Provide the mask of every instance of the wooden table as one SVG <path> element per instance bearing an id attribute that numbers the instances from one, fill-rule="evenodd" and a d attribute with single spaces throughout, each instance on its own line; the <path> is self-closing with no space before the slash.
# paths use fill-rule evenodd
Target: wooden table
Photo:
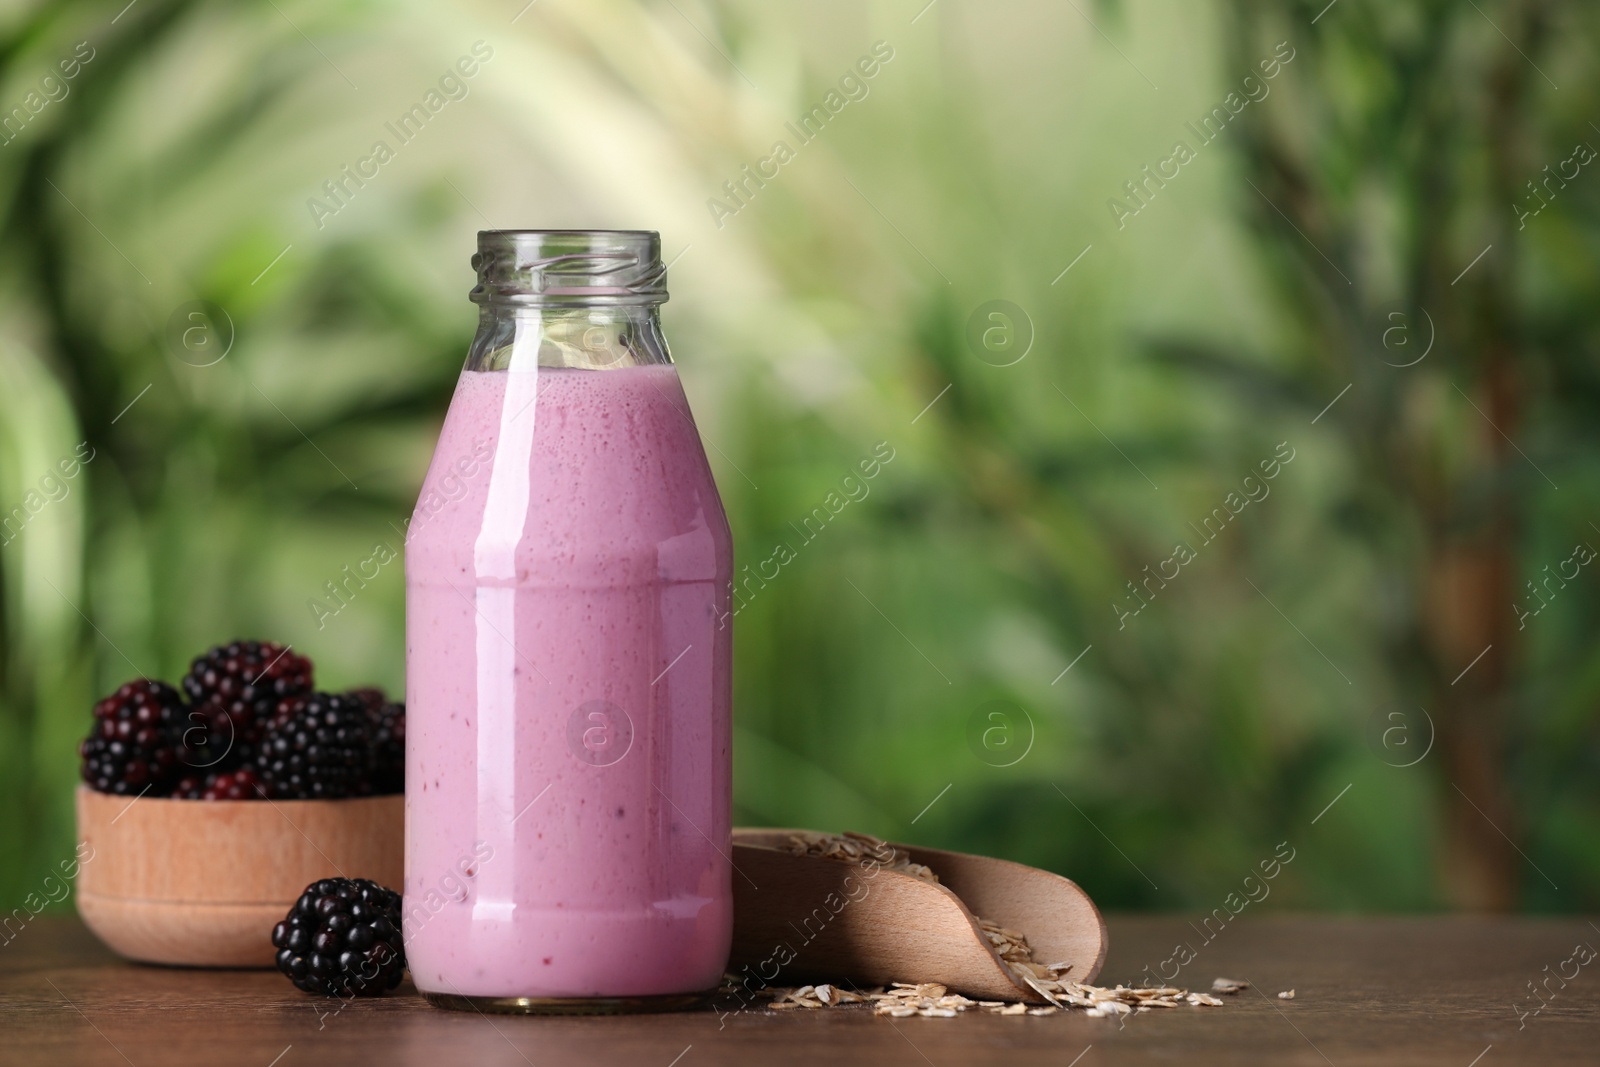
<path id="1" fill-rule="evenodd" d="M 710 1012 L 619 1018 L 492 1018 L 431 1009 L 410 988 L 376 1001 L 358 1001 L 320 1018 L 332 1005 L 298 992 L 275 972 L 182 970 L 132 965 L 111 956 L 74 918 L 42 916 L 0 949 L 0 1064 L 225 1065 L 232 1067 L 300 1067 L 311 1064 L 616 1064 L 631 1067 L 706 1067 L 713 1064 L 902 1064 L 918 1067 L 1000 1063 L 1205 1065 L 1242 1063 L 1494 1067 L 1516 1064 L 1600 1064 L 1600 959 L 1583 967 L 1562 987 L 1557 971 L 1572 974 L 1574 945 L 1600 946 L 1600 928 L 1583 920 L 1432 918 L 1247 918 L 1219 932 L 1209 944 L 1181 918 L 1112 918 L 1111 953 L 1103 980 L 1130 980 L 1168 958 L 1181 940 L 1197 951 L 1177 983 L 1202 990 L 1218 975 L 1249 980 L 1255 987 L 1219 1007 L 1153 1011 L 1124 1020 L 1068 1015 L 1008 1018 L 970 1012 L 952 1019 L 891 1020 L 853 1009 L 718 1016 Z M 1541 1013 L 1527 983 L 1549 979 Z M 1298 994 L 1291 1002 L 1274 996 L 1292 987 Z"/>

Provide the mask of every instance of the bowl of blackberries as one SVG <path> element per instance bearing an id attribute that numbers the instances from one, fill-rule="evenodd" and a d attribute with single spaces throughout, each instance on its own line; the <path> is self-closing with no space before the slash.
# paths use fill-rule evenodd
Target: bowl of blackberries
<path id="1" fill-rule="evenodd" d="M 177 684 L 145 678 L 129 681 L 94 705 L 92 729 L 80 745 L 82 782 L 76 796 L 80 861 L 76 904 L 86 924 L 112 949 L 133 960 L 196 966 L 251 967 L 280 965 L 303 988 L 326 992 L 374 992 L 398 982 L 398 914 L 380 887 L 403 884 L 405 706 L 372 687 L 331 693 L 317 689 L 310 659 L 275 641 L 239 640 L 205 651 Z M 346 980 L 337 966 L 340 955 L 371 978 Z M 339 951 L 323 960 L 313 942 Z"/>

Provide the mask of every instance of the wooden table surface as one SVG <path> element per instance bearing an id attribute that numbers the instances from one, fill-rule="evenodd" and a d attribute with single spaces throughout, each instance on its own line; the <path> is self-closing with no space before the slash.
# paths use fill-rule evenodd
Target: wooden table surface
<path id="1" fill-rule="evenodd" d="M 1181 940 L 1197 952 L 1176 983 L 1204 990 L 1217 975 L 1250 980 L 1255 987 L 1218 1007 L 1153 1011 L 1123 1020 L 1082 1016 L 1006 1017 L 969 1013 L 954 1018 L 889 1020 L 858 1009 L 747 1013 L 720 1019 L 712 1012 L 615 1018 L 495 1018 L 434 1010 L 405 983 L 397 995 L 342 1007 L 298 993 L 276 972 L 183 970 L 128 964 L 109 954 L 73 917 L 37 917 L 0 950 L 0 1064 L 287 1067 L 315 1064 L 616 1064 L 631 1067 L 704 1067 L 715 1064 L 900 1064 L 937 1067 L 995 1063 L 1220 1065 L 1242 1063 L 1496 1067 L 1512 1064 L 1600 1064 L 1600 961 L 1579 968 L 1572 951 L 1580 943 L 1600 948 L 1600 928 L 1582 919 L 1362 918 L 1248 918 L 1221 931 L 1209 945 L 1181 918 L 1112 917 L 1111 953 L 1102 981 L 1131 980 L 1170 957 Z M 1298 993 L 1292 1002 L 1274 996 L 1290 987 Z M 1536 1001 L 1529 982 L 1548 990 Z"/>

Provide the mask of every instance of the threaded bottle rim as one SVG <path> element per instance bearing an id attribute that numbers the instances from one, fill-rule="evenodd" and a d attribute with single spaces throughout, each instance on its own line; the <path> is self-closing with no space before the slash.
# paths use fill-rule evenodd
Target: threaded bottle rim
<path id="1" fill-rule="evenodd" d="M 657 231 L 629 230 L 485 230 L 478 233 L 478 250 L 471 261 L 479 279 L 469 298 L 479 304 L 542 306 L 644 306 L 660 304 L 668 299 L 665 267 L 660 260 L 660 237 Z"/>

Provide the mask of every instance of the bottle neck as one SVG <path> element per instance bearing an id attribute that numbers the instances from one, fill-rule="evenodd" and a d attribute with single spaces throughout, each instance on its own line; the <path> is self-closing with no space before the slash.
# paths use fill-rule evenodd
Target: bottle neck
<path id="1" fill-rule="evenodd" d="M 530 370 L 537 368 L 560 368 L 603 370 L 672 363 L 671 356 L 660 326 L 658 304 L 614 306 L 533 306 L 488 302 L 481 304 L 479 328 L 467 356 L 466 371 Z"/>

